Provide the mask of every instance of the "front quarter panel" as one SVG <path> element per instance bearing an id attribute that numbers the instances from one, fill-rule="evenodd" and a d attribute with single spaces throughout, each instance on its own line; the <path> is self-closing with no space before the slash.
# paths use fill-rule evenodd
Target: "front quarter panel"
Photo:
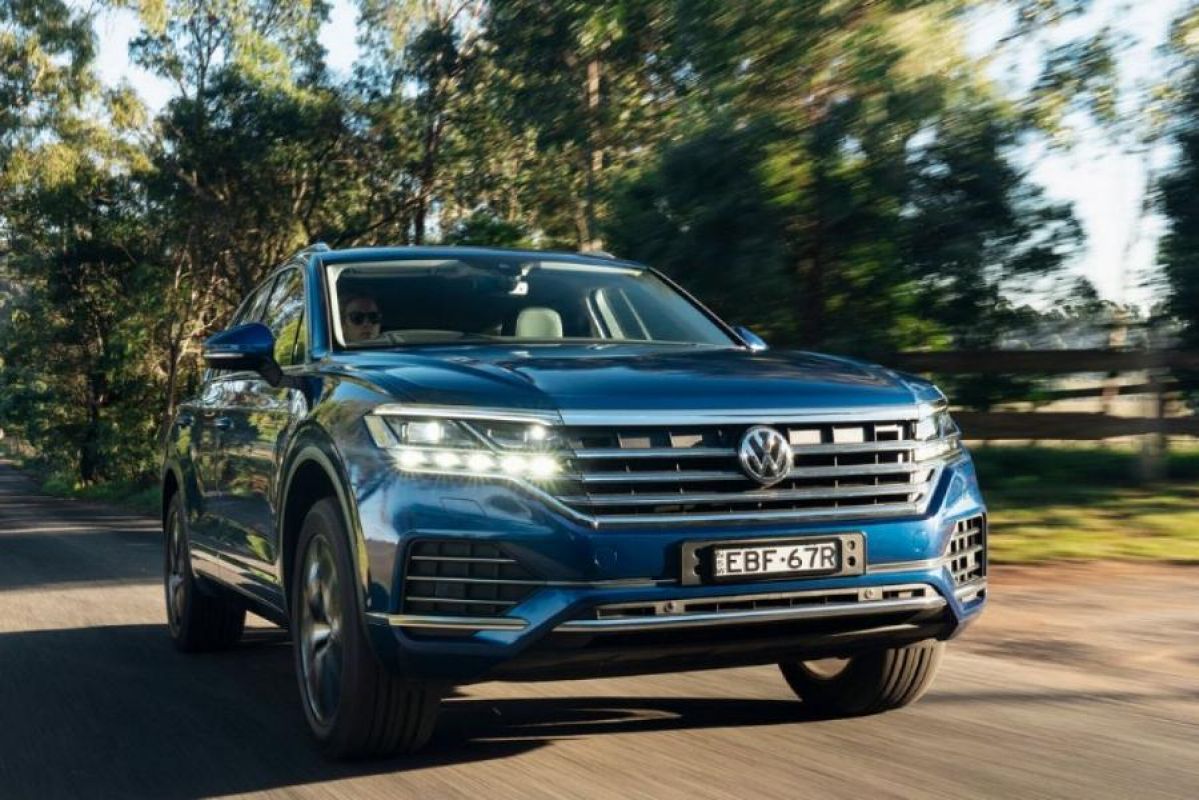
<path id="1" fill-rule="evenodd" d="M 316 463 L 333 486 L 344 515 L 359 584 L 363 610 L 369 611 L 377 604 L 385 605 L 390 573 L 390 560 L 385 564 L 375 563 L 371 553 L 387 552 L 385 544 L 366 539 L 360 517 L 363 508 L 395 470 L 370 439 L 362 418 L 378 405 L 389 401 L 392 397 L 366 381 L 347 373 L 332 371 L 321 376 L 319 396 L 315 398 L 313 410 L 297 429 L 283 467 L 282 496 L 278 508 L 289 508 L 289 495 L 296 474 L 306 465 Z M 285 584 L 290 548 L 280 548 L 280 559 L 277 568 L 280 582 Z M 385 528 L 368 526 L 376 540 Z M 381 567 L 386 574 L 379 576 Z"/>

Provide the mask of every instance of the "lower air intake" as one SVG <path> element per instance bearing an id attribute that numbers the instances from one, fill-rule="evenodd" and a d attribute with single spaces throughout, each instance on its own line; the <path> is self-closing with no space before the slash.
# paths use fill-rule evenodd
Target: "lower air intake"
<path id="1" fill-rule="evenodd" d="M 495 544 L 442 540 L 415 542 L 409 550 L 403 595 L 404 613 L 411 614 L 481 617 L 503 615 L 544 583 Z"/>
<path id="2" fill-rule="evenodd" d="M 986 520 L 984 514 L 957 521 L 950 541 L 949 550 L 950 567 L 955 585 L 959 587 L 986 578 Z"/>

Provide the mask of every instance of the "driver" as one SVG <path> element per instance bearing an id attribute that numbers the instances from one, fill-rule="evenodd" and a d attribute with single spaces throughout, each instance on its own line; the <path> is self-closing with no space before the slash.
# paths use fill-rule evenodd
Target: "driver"
<path id="1" fill-rule="evenodd" d="M 354 342 L 374 339 L 378 338 L 381 332 L 381 315 L 376 301 L 370 296 L 356 294 L 345 297 L 341 304 L 341 325 L 344 338 L 347 344 Z"/>

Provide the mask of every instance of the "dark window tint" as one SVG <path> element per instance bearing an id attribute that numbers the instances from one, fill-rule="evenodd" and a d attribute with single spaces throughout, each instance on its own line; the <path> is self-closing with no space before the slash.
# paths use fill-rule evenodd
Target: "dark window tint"
<path id="1" fill-rule="evenodd" d="M 306 354 L 307 344 L 303 321 L 304 295 L 303 279 L 299 271 L 292 269 L 280 274 L 261 320 L 271 331 L 275 338 L 275 359 L 280 365 L 285 366 L 302 361 Z"/>
<path id="2" fill-rule="evenodd" d="M 331 266 L 342 343 L 356 348 L 444 342 L 503 340 L 554 342 L 560 340 L 658 342 L 728 347 L 734 344 L 723 330 L 692 303 L 654 275 L 639 268 L 570 262 L 509 260 L 507 255 Z M 371 311 L 373 329 L 354 321 L 351 313 Z"/>
<path id="3" fill-rule="evenodd" d="M 230 328 L 234 327 L 261 319 L 262 311 L 274 282 L 273 278 L 255 289 L 253 293 L 245 299 L 235 312 L 228 326 Z"/>

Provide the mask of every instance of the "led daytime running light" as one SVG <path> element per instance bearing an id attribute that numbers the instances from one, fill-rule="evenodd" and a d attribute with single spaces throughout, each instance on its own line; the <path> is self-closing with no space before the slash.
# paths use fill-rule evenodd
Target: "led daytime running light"
<path id="1" fill-rule="evenodd" d="M 523 455 L 507 455 L 497 458 L 488 452 L 423 449 L 402 447 L 395 451 L 396 462 L 403 471 L 418 473 L 449 474 L 459 474 L 478 477 L 505 477 L 541 480 L 552 478 L 561 472 L 561 466 L 556 458 L 547 454 Z"/>

